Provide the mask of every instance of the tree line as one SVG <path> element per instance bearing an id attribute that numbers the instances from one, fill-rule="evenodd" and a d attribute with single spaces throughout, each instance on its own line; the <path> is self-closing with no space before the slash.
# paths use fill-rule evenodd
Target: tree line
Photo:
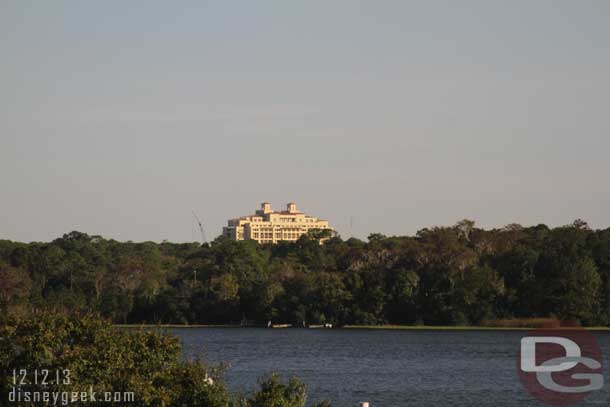
<path id="1" fill-rule="evenodd" d="M 233 241 L 220 236 L 209 244 L 186 243 L 122 242 L 74 231 L 49 243 L 21 243 L 0 239 L 0 308 L 4 316 L 43 310 L 77 310 L 97 312 L 117 323 L 237 324 L 243 321 L 319 324 L 397 324 L 466 325 L 501 319 L 526 318 L 554 318 L 590 325 L 610 325 L 610 229 L 593 230 L 580 219 L 566 226 L 551 228 L 544 225 L 525 227 L 515 224 L 498 229 L 486 230 L 476 227 L 473 221 L 464 220 L 451 227 L 437 227 L 420 230 L 415 236 L 386 236 L 372 233 L 366 241 L 333 237 L 320 244 L 320 236 L 306 235 L 293 244 L 261 245 L 253 241 Z"/>

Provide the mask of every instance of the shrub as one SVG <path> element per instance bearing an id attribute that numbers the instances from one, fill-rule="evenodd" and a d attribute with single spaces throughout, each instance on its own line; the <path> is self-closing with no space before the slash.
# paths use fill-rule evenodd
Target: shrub
<path id="1" fill-rule="evenodd" d="M 230 397 L 216 370 L 210 371 L 214 384 L 204 380 L 209 372 L 201 362 L 181 361 L 181 347 L 177 338 L 157 332 L 140 330 L 136 331 L 118 330 L 106 321 L 91 315 L 78 316 L 58 315 L 38 315 L 21 320 L 9 319 L 0 329 L 0 365 L 3 373 L 1 385 L 3 402 L 7 402 L 7 396 L 14 386 L 13 372 L 23 369 L 28 372 L 27 381 L 34 381 L 34 373 L 47 369 L 53 379 L 57 372 L 62 372 L 60 383 L 23 385 L 22 390 L 36 392 L 44 391 L 75 392 L 86 392 L 91 390 L 99 397 L 109 392 L 114 395 L 117 391 L 124 395 L 133 392 L 135 401 L 123 404 L 136 407 L 143 406 L 191 406 L 226 407 L 230 405 Z M 62 383 L 64 369 L 69 371 L 70 383 Z M 97 399 L 96 405 L 114 405 L 118 404 Z M 80 405 L 76 402 L 69 405 Z"/>
<path id="2" fill-rule="evenodd" d="M 285 386 L 276 374 L 261 383 L 261 390 L 248 399 L 231 396 L 223 381 L 221 368 L 210 368 L 200 361 L 183 360 L 181 345 L 176 337 L 154 330 L 118 329 L 107 321 L 93 315 L 71 315 L 44 314 L 31 316 L 20 320 L 10 317 L 0 326 L 0 406 L 18 405 L 8 398 L 15 386 L 23 392 L 95 392 L 96 402 L 70 402 L 69 406 L 79 406 L 188 407 L 303 407 L 305 400 L 305 386 L 294 378 Z M 13 373 L 22 369 L 28 372 L 27 381 L 34 381 L 34 372 L 46 369 L 50 372 L 49 384 L 14 385 Z M 105 394 L 120 394 L 124 398 L 119 402 L 108 402 L 102 399 Z M 70 370 L 70 383 L 62 383 L 64 370 Z M 45 403 L 26 401 L 19 406 L 37 406 Z M 60 383 L 53 383 L 56 372 L 62 372 Z M 134 401 L 124 400 L 133 392 Z"/>
<path id="3" fill-rule="evenodd" d="M 304 407 L 306 399 L 306 386 L 294 378 L 290 379 L 287 384 L 283 383 L 278 375 L 272 374 L 270 377 L 260 383 L 261 388 L 248 402 L 248 407 Z"/>

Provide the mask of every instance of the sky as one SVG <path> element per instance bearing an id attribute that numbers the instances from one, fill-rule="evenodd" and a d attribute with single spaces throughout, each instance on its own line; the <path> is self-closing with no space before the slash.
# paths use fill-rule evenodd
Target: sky
<path id="1" fill-rule="evenodd" d="M 265 200 L 280 208 L 294 200 L 303 211 L 329 220 L 342 236 L 364 238 L 370 234 L 409 235 L 425 227 L 451 225 L 467 217 L 486 229 L 511 224 L 561 226 L 581 217 L 596 229 L 610 227 L 610 2 L 545 0 L 413 1 L 101 1 L 97 2 L 2 0 L 0 12 L 0 240 L 49 241 L 73 230 L 120 240 L 194 241 L 200 238 L 191 210 L 202 218 L 208 238 L 217 236 L 229 218 L 250 214 Z"/>

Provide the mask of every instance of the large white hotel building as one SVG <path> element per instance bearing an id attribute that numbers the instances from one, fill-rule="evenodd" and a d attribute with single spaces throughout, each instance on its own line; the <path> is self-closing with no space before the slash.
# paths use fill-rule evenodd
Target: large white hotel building
<path id="1" fill-rule="evenodd" d="M 256 210 L 255 214 L 241 217 L 229 220 L 227 226 L 223 228 L 223 235 L 235 240 L 255 240 L 260 243 L 276 243 L 280 241 L 295 241 L 311 230 L 328 230 L 333 231 L 326 220 L 319 219 L 298 211 L 295 203 L 288 203 L 285 211 L 273 211 L 269 202 L 263 202 L 260 210 Z"/>

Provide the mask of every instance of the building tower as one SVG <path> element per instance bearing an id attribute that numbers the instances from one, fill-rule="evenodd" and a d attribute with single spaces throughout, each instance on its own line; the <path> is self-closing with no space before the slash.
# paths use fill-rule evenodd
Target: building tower
<path id="1" fill-rule="evenodd" d="M 223 228 L 223 235 L 234 240 L 254 240 L 262 244 L 277 243 L 283 241 L 293 242 L 297 241 L 300 237 L 314 231 L 329 231 L 331 236 L 334 234 L 334 230 L 329 225 L 328 221 L 311 216 L 297 210 L 297 205 L 293 202 L 287 203 L 285 211 L 273 211 L 270 203 L 264 201 L 254 214 L 240 217 L 228 220 L 227 226 Z"/>

